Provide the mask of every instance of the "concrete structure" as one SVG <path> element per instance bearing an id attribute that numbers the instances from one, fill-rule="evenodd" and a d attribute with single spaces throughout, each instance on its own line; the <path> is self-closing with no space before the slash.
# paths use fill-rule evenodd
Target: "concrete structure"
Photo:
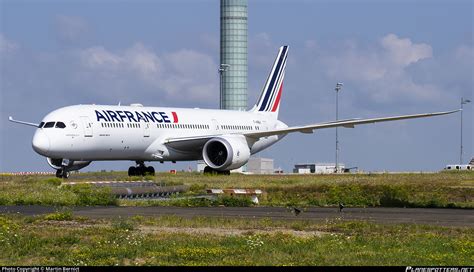
<path id="1" fill-rule="evenodd" d="M 220 105 L 221 109 L 236 110 L 247 110 L 247 89 L 248 85 L 247 80 L 248 69 L 247 58 L 247 0 L 221 0 L 220 3 L 220 66 L 219 68 L 221 84 Z"/>
<path id="2" fill-rule="evenodd" d="M 248 173 L 259 174 L 273 174 L 275 170 L 274 167 L 274 161 L 273 159 L 265 158 L 252 158 L 254 157 L 250 158 L 246 166 L 247 166 L 247 171 Z"/>
<path id="3" fill-rule="evenodd" d="M 196 171 L 201 173 L 204 172 L 204 168 L 207 166 L 203 160 L 199 160 L 198 162 L 197 160 L 197 167 Z"/>
<path id="4" fill-rule="evenodd" d="M 232 196 L 230 197 L 239 196 L 250 196 L 251 200 L 254 204 L 259 204 L 258 195 L 262 195 L 262 190 L 256 189 L 208 189 L 206 190 L 208 194 L 217 195 L 224 194 Z"/>
<path id="5" fill-rule="evenodd" d="M 334 163 L 304 163 L 300 164 L 296 164 L 293 170 L 293 173 L 304 174 L 330 174 L 335 172 L 335 167 L 336 167 Z M 345 164 L 338 163 L 338 168 L 337 172 L 339 173 L 343 173 L 345 168 Z"/>

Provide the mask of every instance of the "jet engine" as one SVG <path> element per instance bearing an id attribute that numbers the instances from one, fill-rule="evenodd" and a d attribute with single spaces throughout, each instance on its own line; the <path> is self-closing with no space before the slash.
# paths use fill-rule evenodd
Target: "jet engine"
<path id="1" fill-rule="evenodd" d="M 247 163 L 250 157 L 250 149 L 244 136 L 240 135 L 229 135 L 225 136 L 213 138 L 206 142 L 203 149 L 203 159 L 208 166 L 219 171 L 223 171 L 236 169 Z"/>
<path id="2" fill-rule="evenodd" d="M 47 161 L 50 166 L 54 169 L 59 170 L 65 169 L 67 171 L 73 171 L 81 169 L 87 166 L 92 162 L 90 161 L 73 161 L 65 159 L 59 159 L 47 158 Z"/>

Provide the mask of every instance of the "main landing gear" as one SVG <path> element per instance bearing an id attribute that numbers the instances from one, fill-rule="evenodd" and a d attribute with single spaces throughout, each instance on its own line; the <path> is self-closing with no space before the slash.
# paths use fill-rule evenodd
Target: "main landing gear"
<path id="1" fill-rule="evenodd" d="M 56 172 L 56 177 L 58 178 L 62 178 L 67 179 L 69 177 L 70 173 L 64 169 L 58 169 Z"/>
<path id="2" fill-rule="evenodd" d="M 219 175 L 230 175 L 230 171 L 229 170 L 223 171 L 219 171 L 212 168 L 208 166 L 206 166 L 203 171 L 204 174 Z"/>
<path id="3" fill-rule="evenodd" d="M 155 170 L 152 166 L 146 167 L 144 163 L 145 162 L 138 162 L 137 160 L 137 165 L 138 166 L 134 167 L 133 166 L 129 168 L 128 173 L 129 176 L 142 176 L 149 175 L 154 176 L 155 174 Z"/>

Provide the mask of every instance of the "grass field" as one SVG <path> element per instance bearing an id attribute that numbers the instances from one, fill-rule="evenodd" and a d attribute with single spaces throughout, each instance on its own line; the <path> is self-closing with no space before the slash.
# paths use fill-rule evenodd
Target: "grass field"
<path id="1" fill-rule="evenodd" d="M 284 221 L 265 219 L 246 219 L 210 217 L 183 218 L 178 216 L 144 217 L 137 216 L 126 219 L 89 219 L 74 216 L 67 206 L 80 205 L 174 205 L 180 206 L 225 205 L 229 206 L 250 205 L 249 200 L 224 198 L 217 201 L 174 200 L 169 202 L 117 200 L 113 198 L 107 188 L 95 188 L 85 184 L 74 186 L 61 185 L 62 181 L 53 177 L 35 176 L 12 176 L 2 175 L 0 179 L 0 205 L 32 205 L 36 204 L 60 206 L 58 212 L 41 216 L 0 215 L 0 265 L 218 265 L 408 265 L 412 266 L 443 265 L 472 265 L 474 261 L 474 229 L 467 227 L 444 227 L 409 224 L 379 224 L 362 221 L 349 221 L 337 219 L 320 222 L 300 220 Z M 434 174 L 381 174 L 250 176 L 238 174 L 229 176 L 205 176 L 191 173 L 163 174 L 147 178 L 166 185 L 187 185 L 191 189 L 185 195 L 203 194 L 206 188 L 248 188 L 263 189 L 266 193 L 261 199 L 261 205 L 284 206 L 288 205 L 309 206 L 333 206 L 342 201 L 348 206 L 448 207 L 474 208 L 474 172 L 447 172 Z M 70 181 L 80 182 L 90 180 L 131 180 L 124 172 L 112 173 L 88 173 L 72 175 Z"/>
<path id="2" fill-rule="evenodd" d="M 382 225 L 364 222 L 351 222 L 336 220 L 320 223 L 301 221 L 284 222 L 265 219 L 259 220 L 251 220 L 199 217 L 191 219 L 169 216 L 156 218 L 136 217 L 126 220 L 94 220 L 82 218 L 74 218 L 68 210 L 39 217 L 0 216 L 0 265 L 188 265 L 413 265 L 473 265 L 474 233 L 473 228 L 441 227 L 414 225 Z"/>
<path id="3" fill-rule="evenodd" d="M 154 177 L 145 177 L 159 183 L 163 183 L 167 185 L 187 185 L 190 189 L 186 195 L 196 195 L 205 193 L 205 189 L 212 188 L 248 188 L 261 189 L 266 192 L 260 199 L 260 204 L 270 206 L 333 206 L 342 201 L 346 206 L 361 207 L 374 206 L 397 207 L 435 207 L 474 208 L 474 171 L 464 172 L 447 172 L 423 174 L 355 174 L 333 175 L 247 175 L 233 174 L 229 176 L 211 176 L 194 173 L 179 173 L 175 175 L 164 173 L 159 173 Z M 56 205 L 171 205 L 179 206 L 225 205 L 250 205 L 249 201 L 220 201 L 180 200 L 164 202 L 160 201 L 139 201 L 115 200 L 105 188 L 99 189 L 87 185 L 75 186 L 60 186 L 61 180 L 52 177 L 30 176 L 5 176 L 0 176 L 0 205 L 31 204 Z M 125 172 L 109 172 L 105 173 L 91 173 L 73 174 L 69 180 L 79 182 L 89 180 L 136 180 L 141 178 L 129 178 Z"/>

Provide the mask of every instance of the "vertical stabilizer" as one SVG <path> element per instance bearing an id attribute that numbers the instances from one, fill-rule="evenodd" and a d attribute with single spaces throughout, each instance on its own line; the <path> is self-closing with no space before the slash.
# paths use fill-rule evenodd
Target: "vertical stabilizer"
<path id="1" fill-rule="evenodd" d="M 277 117 L 278 115 L 282 92 L 286 65 L 288 53 L 288 46 L 281 46 L 277 56 L 271 70 L 263 89 L 259 99 L 258 100 L 252 111 L 257 112 L 266 112 L 273 113 Z"/>

